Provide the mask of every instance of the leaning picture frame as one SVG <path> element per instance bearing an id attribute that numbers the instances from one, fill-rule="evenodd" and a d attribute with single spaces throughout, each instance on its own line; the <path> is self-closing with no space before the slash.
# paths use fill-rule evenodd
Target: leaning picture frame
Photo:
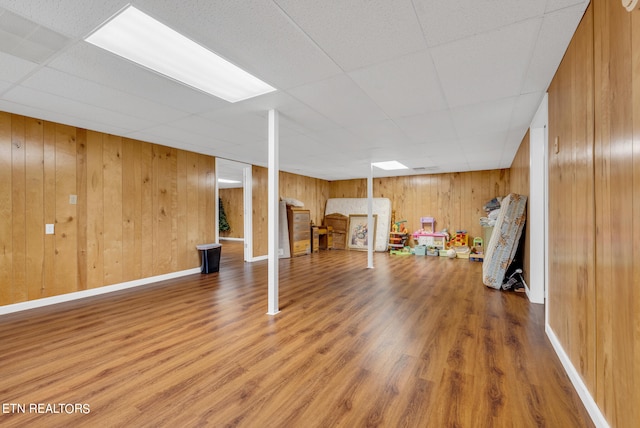
<path id="1" fill-rule="evenodd" d="M 368 241 L 370 237 L 374 240 L 373 245 L 375 249 L 375 239 L 376 233 L 375 233 L 377 222 L 377 214 L 373 214 L 374 226 L 374 230 L 370 234 L 368 228 L 368 218 L 367 214 L 351 214 L 349 217 L 349 221 L 347 233 L 347 249 L 362 250 L 366 251 L 368 248 Z"/>

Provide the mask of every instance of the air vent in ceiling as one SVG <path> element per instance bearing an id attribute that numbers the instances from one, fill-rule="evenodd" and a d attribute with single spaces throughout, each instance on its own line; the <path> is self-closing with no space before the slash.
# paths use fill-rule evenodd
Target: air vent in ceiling
<path id="1" fill-rule="evenodd" d="M 412 168 L 415 172 L 422 173 L 431 173 L 439 171 L 439 167 L 435 166 L 430 166 L 428 167 L 420 167 Z"/>

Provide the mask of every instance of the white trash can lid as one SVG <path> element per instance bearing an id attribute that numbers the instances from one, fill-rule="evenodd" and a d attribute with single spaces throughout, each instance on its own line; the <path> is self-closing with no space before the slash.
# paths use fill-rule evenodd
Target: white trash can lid
<path id="1" fill-rule="evenodd" d="M 221 247 L 221 244 L 217 244 L 213 243 L 211 244 L 206 244 L 198 245 L 196 246 L 197 250 L 206 250 Z"/>

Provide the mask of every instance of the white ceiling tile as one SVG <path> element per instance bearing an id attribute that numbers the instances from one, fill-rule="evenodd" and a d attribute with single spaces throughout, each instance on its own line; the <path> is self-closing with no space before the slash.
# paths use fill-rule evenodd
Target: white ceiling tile
<path id="1" fill-rule="evenodd" d="M 242 129 L 226 126 L 200 116 L 195 116 L 186 117 L 167 123 L 168 126 L 182 130 L 189 133 L 196 134 L 206 139 L 214 139 L 220 142 L 227 142 L 235 144 L 252 144 L 266 138 L 266 133 L 262 136 L 258 136 L 252 132 L 248 132 Z"/>
<path id="2" fill-rule="evenodd" d="M 523 84 L 522 92 L 546 91 L 563 57 L 567 47 L 584 13 L 584 5 L 580 4 L 576 6 L 545 15 L 540 33 L 537 40 Z"/>
<path id="3" fill-rule="evenodd" d="M 371 146 L 377 146 L 381 144 L 385 144 L 391 147 L 397 147 L 397 145 L 407 140 L 408 138 L 392 120 L 383 120 L 369 123 L 364 123 L 360 125 L 348 128 L 348 130 Z"/>
<path id="4" fill-rule="evenodd" d="M 502 131 L 507 131 L 509 128 L 511 116 L 516 103 L 517 97 L 509 97 L 488 102 L 455 108 L 451 112 L 454 124 L 458 137 L 462 138 L 482 134 L 489 134 Z"/>
<path id="5" fill-rule="evenodd" d="M 578 5 L 585 11 L 590 1 L 591 0 L 547 0 L 545 11 L 547 13 L 562 9 L 567 8 L 571 6 Z"/>
<path id="6" fill-rule="evenodd" d="M 188 113 L 123 92 L 52 69 L 44 67 L 22 82 L 21 86 L 77 101 L 84 104 L 91 105 L 104 109 L 126 114 L 133 118 L 137 117 L 151 122 L 162 123 L 186 116 Z"/>
<path id="7" fill-rule="evenodd" d="M 463 0 L 451 1 L 427 0 L 418 2 L 413 2 L 429 45 L 434 46 L 473 36 L 535 17 L 541 16 L 544 12 L 547 0 L 511 0 L 507 1 L 485 0 Z"/>
<path id="8" fill-rule="evenodd" d="M 529 63 L 531 54 L 541 23 L 541 19 L 534 19 L 515 24 L 501 29 L 437 47 L 432 50 L 435 65 L 441 80 L 446 98 L 450 107 L 471 104 L 520 94 L 525 70 Z"/>
<path id="9" fill-rule="evenodd" d="M 511 128 L 517 127 L 521 128 L 522 126 L 529 127 L 541 103 L 545 93 L 544 91 L 540 91 L 521 95 L 517 98 L 511 118 L 509 126 Z"/>
<path id="10" fill-rule="evenodd" d="M 358 124 L 370 121 L 388 119 L 383 112 L 346 74 L 296 88 L 288 91 L 295 97 L 328 118 L 339 124 L 346 125 Z"/>
<path id="11" fill-rule="evenodd" d="M 8 54 L 0 52 L 0 79 L 7 81 L 19 81 L 39 66 L 32 62 L 24 60 Z"/>
<path id="12" fill-rule="evenodd" d="M 74 122 L 66 124 L 84 127 L 85 120 L 91 123 L 99 123 L 103 124 L 98 130 L 102 130 L 111 129 L 112 124 L 118 124 L 117 130 L 130 130 L 142 127 L 152 126 L 153 122 L 148 121 L 138 118 L 134 118 L 128 115 L 72 100 L 34 90 L 26 87 L 18 86 L 6 92 L 3 96 L 4 99 L 20 104 L 29 105 L 38 105 L 42 111 L 55 113 L 63 110 L 68 117 L 74 118 Z M 50 115 L 48 114 L 41 119 L 49 120 Z"/>
<path id="13" fill-rule="evenodd" d="M 411 2 L 403 0 L 360 0 L 323 2 L 294 0 L 275 0 L 290 18 L 333 59 L 346 71 L 380 62 L 427 48 Z"/>
<path id="14" fill-rule="evenodd" d="M 17 102 L 8 100 L 3 97 L 0 101 L 0 110 L 25 116 L 78 127 L 86 129 L 118 135 L 125 136 L 130 129 L 121 128 L 112 124 L 107 124 L 86 117 L 80 118 L 73 116 L 67 112 L 68 110 L 61 105 L 59 109 L 55 110 L 48 110 L 44 102 L 42 107 L 36 107 L 24 100 Z"/>
<path id="15" fill-rule="evenodd" d="M 162 22 L 171 23 L 172 28 L 184 34 L 275 87 L 281 90 L 333 76 L 341 72 L 338 66 L 288 18 L 274 2 L 261 0 L 219 0 L 207 2 L 178 2 L 171 0 L 144 0 L 137 2 L 143 10 Z"/>
<path id="16" fill-rule="evenodd" d="M 501 152 L 504 148 L 506 139 L 508 135 L 508 131 L 499 132 L 482 135 L 478 135 L 461 139 L 458 142 L 460 148 L 465 155 L 484 151 L 491 152 Z M 496 160 L 500 159 L 500 155 L 492 157 Z M 467 158 L 471 160 L 471 157 Z"/>
<path id="17" fill-rule="evenodd" d="M 393 120 L 396 124 L 412 142 L 423 142 L 449 140 L 457 137 L 450 110 L 443 110 L 434 112 L 395 119 Z"/>
<path id="18" fill-rule="evenodd" d="M 394 60 L 359 69 L 347 74 L 380 106 L 390 118 L 409 116 L 445 109 L 447 107 L 437 74 L 430 53 L 426 51 L 420 51 Z"/>
<path id="19" fill-rule="evenodd" d="M 60 0 L 53 2 L 1 0 L 0 6 L 12 11 L 39 24 L 66 35 L 79 38 L 84 36 L 130 2 L 124 0 L 103 0 L 95 2 L 84 2 L 80 4 L 75 0 Z"/>

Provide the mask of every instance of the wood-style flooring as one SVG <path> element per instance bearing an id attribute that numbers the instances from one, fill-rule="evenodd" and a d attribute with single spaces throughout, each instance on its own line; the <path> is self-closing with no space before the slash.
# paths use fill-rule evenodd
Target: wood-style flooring
<path id="1" fill-rule="evenodd" d="M 481 263 L 441 258 L 374 254 L 375 269 L 366 269 L 367 255 L 363 252 L 334 250 L 280 261 L 280 314 L 267 316 L 267 262 L 243 263 L 241 243 L 223 241 L 220 273 L 199 274 L 125 291 L 0 317 L 0 427 L 221 427 L 225 426 L 266 427 L 591 427 L 591 422 L 544 333 L 544 306 L 530 304 L 523 294 L 490 290 L 481 283 Z"/>

